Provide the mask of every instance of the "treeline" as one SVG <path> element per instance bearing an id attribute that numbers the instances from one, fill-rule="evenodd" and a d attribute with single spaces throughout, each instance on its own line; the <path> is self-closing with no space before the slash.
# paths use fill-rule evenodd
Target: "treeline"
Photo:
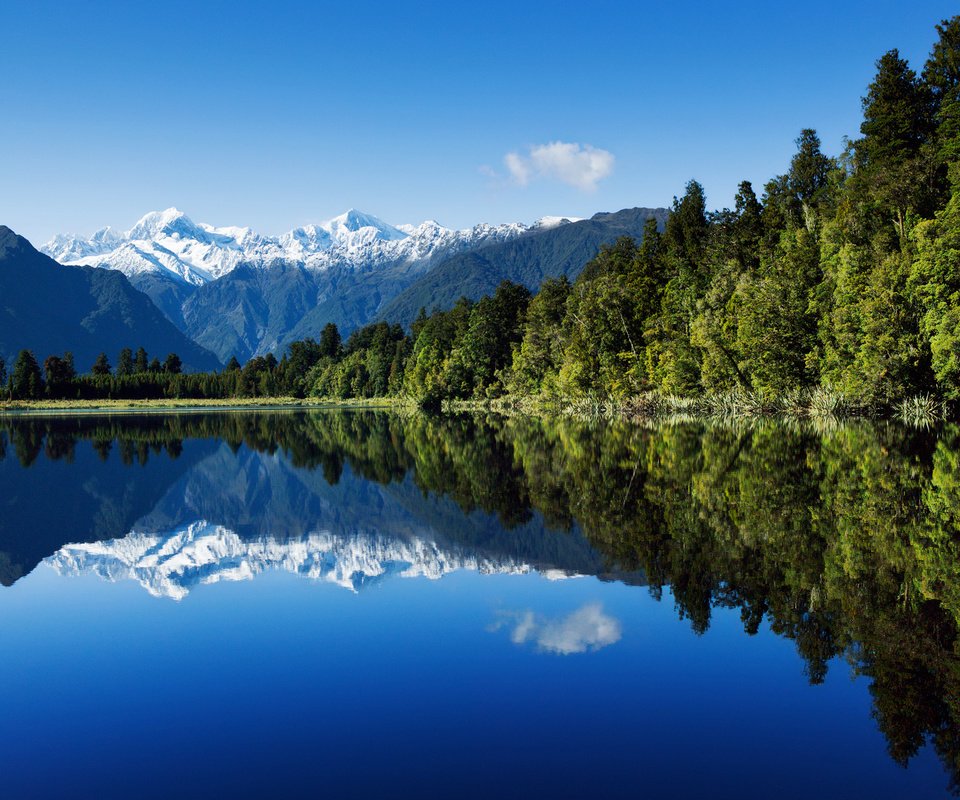
<path id="1" fill-rule="evenodd" d="M 293 343 L 288 354 L 279 362 L 273 355 L 251 359 L 243 368 L 234 357 L 222 371 L 202 373 L 183 373 L 180 356 L 170 352 L 162 362 L 157 358 L 150 359 L 142 347 L 135 352 L 128 348 L 121 349 L 116 367 L 112 367 L 105 352 L 99 355 L 88 373 L 77 373 L 72 353 L 48 356 L 41 367 L 31 350 L 22 350 L 9 371 L 0 357 L 0 399 L 21 400 L 64 399 L 158 399 L 171 398 L 216 399 L 283 396 L 304 396 L 303 379 L 308 369 L 320 356 L 318 343 L 309 341 Z"/>

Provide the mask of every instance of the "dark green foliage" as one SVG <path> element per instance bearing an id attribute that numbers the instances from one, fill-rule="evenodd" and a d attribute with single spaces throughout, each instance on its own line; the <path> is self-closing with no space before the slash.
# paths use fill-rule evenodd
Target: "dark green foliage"
<path id="1" fill-rule="evenodd" d="M 342 341 L 340 333 L 335 323 L 330 322 L 325 325 L 321 333 L 319 344 L 319 357 L 338 358 L 341 352 Z"/>
<path id="2" fill-rule="evenodd" d="M 149 364 L 147 352 L 143 347 L 139 347 L 136 352 L 134 367 L 134 372 L 139 373 L 144 373 L 148 371 Z"/>
<path id="3" fill-rule="evenodd" d="M 133 354 L 131 348 L 123 348 L 120 352 L 117 362 L 116 373 L 118 377 L 121 377 L 133 374 L 134 368 Z M 145 352 L 143 357 L 146 358 Z"/>
<path id="4" fill-rule="evenodd" d="M 655 231 L 649 231 L 642 248 L 625 236 L 609 247 L 605 247 L 585 269 L 570 291 L 566 304 L 566 314 L 562 328 L 563 356 L 558 378 L 560 392 L 574 395 L 596 393 L 624 395 L 644 388 L 647 373 L 644 358 L 644 322 L 658 307 L 663 284 L 661 236 Z"/>
<path id="5" fill-rule="evenodd" d="M 877 74 L 863 99 L 864 121 L 861 126 L 862 139 L 855 143 L 857 176 L 855 183 L 863 195 L 860 200 L 865 206 L 874 205 L 879 213 L 876 224 L 881 224 L 884 216 L 892 220 L 900 243 L 907 236 L 907 216 L 911 211 L 927 214 L 931 213 L 931 163 L 922 150 L 934 130 L 934 103 L 930 87 L 920 79 L 896 50 L 890 50 L 877 63 Z"/>
<path id="6" fill-rule="evenodd" d="M 523 336 L 521 327 L 531 295 L 526 287 L 504 280 L 491 297 L 484 297 L 472 307 L 467 328 L 451 353 L 444 372 L 444 378 L 449 396 L 457 398 L 476 398 L 503 393 L 503 370 L 511 364 L 514 344 Z"/>
<path id="7" fill-rule="evenodd" d="M 173 375 L 181 374 L 182 370 L 182 362 L 179 356 L 174 353 L 169 353 L 165 359 L 163 369 L 165 373 Z"/>
<path id="8" fill-rule="evenodd" d="M 546 279 L 528 306 L 522 340 L 515 353 L 508 388 L 510 392 L 521 395 L 530 395 L 542 392 L 552 395 L 556 390 L 556 384 L 563 357 L 564 338 L 562 328 L 571 287 L 567 277 Z"/>
<path id="9" fill-rule="evenodd" d="M 381 397 L 400 394 L 404 369 L 412 344 L 400 326 L 376 323 L 354 331 L 344 348 L 339 345 L 339 336 L 335 327 L 319 350 L 322 354 L 307 377 L 307 386 L 314 395 L 339 398 L 355 397 L 360 398 Z"/>
<path id="10" fill-rule="evenodd" d="M 25 400 L 40 399 L 43 393 L 43 381 L 39 365 L 33 353 L 28 350 L 21 350 L 16 360 L 11 374 L 10 383 L 11 396 L 15 399 Z"/>
<path id="11" fill-rule="evenodd" d="M 833 166 L 833 162 L 821 152 L 819 137 L 814 129 L 804 129 L 796 141 L 797 151 L 792 160 L 787 178 L 787 185 L 793 205 L 792 211 L 795 226 L 804 225 L 809 229 L 813 224 L 812 214 L 827 187 L 829 174 Z"/>
<path id="12" fill-rule="evenodd" d="M 689 181 L 684 198 L 675 198 L 671 215 L 664 230 L 665 285 L 659 311 L 646 322 L 646 374 L 654 386 L 669 393 L 692 394 L 700 388 L 700 354 L 690 340 L 699 297 L 706 291 L 710 276 L 709 265 L 704 257 L 710 230 L 703 187 L 695 181 Z"/>
<path id="13" fill-rule="evenodd" d="M 101 352 L 95 360 L 91 369 L 91 374 L 95 376 L 106 376 L 110 375 L 112 369 L 107 356 L 106 353 Z"/>
<path id="14" fill-rule="evenodd" d="M 44 362 L 44 368 L 46 391 L 49 397 L 63 397 L 69 395 L 72 383 L 76 377 L 74 362 L 72 353 L 67 352 L 63 357 L 52 355 L 46 358 Z"/>

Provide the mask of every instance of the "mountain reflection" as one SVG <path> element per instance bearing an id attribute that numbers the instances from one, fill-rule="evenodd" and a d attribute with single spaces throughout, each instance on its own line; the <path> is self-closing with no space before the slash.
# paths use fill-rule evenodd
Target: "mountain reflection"
<path id="1" fill-rule="evenodd" d="M 326 531 L 288 539 L 268 537 L 245 540 L 229 529 L 200 521 L 164 536 L 134 532 L 119 540 L 66 545 L 45 561 L 62 575 L 95 574 L 109 581 L 135 579 L 153 595 L 181 599 L 195 586 L 226 581 L 248 580 L 269 569 L 278 569 L 315 580 L 333 583 L 355 591 L 386 576 L 439 578 L 452 571 L 469 568 L 487 574 L 518 574 L 531 571 L 529 566 L 506 557 L 498 560 L 452 548 L 444 550 L 437 542 L 419 538 L 404 539 L 364 533 L 341 537 Z"/>
<path id="2" fill-rule="evenodd" d="M 180 596 L 198 583 L 243 577 L 271 567 L 356 587 L 391 574 L 440 575 L 454 568 L 589 575 L 646 586 L 657 597 L 670 585 L 678 615 L 698 634 L 709 629 L 713 608 L 738 608 L 747 635 L 766 625 L 795 642 L 811 682 L 822 682 L 833 659 L 842 658 L 871 681 L 875 716 L 895 760 L 905 763 L 929 739 L 955 776 L 960 770 L 960 665 L 957 630 L 960 613 L 960 426 L 922 432 L 891 425 L 853 424 L 823 431 L 775 425 L 740 428 L 683 425 L 654 429 L 623 423 L 590 424 L 569 419 L 544 421 L 476 415 L 441 417 L 365 412 L 260 412 L 54 418 L 20 417 L 0 421 L 0 477 L 0 578 L 9 585 L 47 557 L 61 571 L 92 570 L 109 578 L 133 577 L 158 594 Z M 550 620 L 524 610 L 497 622 L 516 642 L 555 653 L 602 647 L 619 638 L 619 623 L 588 606 L 577 619 Z"/>

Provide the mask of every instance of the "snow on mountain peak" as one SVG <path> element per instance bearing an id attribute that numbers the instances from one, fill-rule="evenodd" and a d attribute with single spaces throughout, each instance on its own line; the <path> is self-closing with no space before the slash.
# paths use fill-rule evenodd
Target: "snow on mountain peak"
<path id="1" fill-rule="evenodd" d="M 277 237 L 263 236 L 246 227 L 217 227 L 203 223 L 198 224 L 176 207 L 146 214 L 129 230 L 120 234 L 106 227 L 89 238 L 75 235 L 59 235 L 42 247 L 42 251 L 61 263 L 118 269 L 131 278 L 145 273 L 166 274 L 189 284 L 200 285 L 227 274 L 241 263 L 266 268 L 279 262 L 296 263 L 318 272 L 333 268 L 350 270 L 399 266 L 414 272 L 424 271 L 439 260 L 478 246 L 506 241 L 538 228 L 552 227 L 574 218 L 545 217 L 530 227 L 520 223 L 498 225 L 480 224 L 465 230 L 451 230 L 430 219 L 417 225 L 393 226 L 368 213 L 353 208 L 327 221 L 295 228 Z"/>
<path id="2" fill-rule="evenodd" d="M 125 233 L 125 238 L 129 240 L 145 240 L 154 239 L 163 232 L 174 233 L 191 232 L 199 229 L 185 214 L 173 206 L 162 211 L 151 212 L 145 215 L 135 224 L 133 228 Z"/>
<path id="3" fill-rule="evenodd" d="M 376 232 L 367 235 L 383 240 L 390 241 L 404 239 L 408 234 L 384 222 L 376 217 L 354 209 L 349 209 L 348 211 L 323 223 L 319 226 L 328 232 L 334 240 L 343 240 L 349 238 L 350 234 L 362 233 L 366 229 L 371 229 Z"/>
<path id="4" fill-rule="evenodd" d="M 548 216 L 542 217 L 535 221 L 531 228 L 535 230 L 544 230 L 575 222 L 582 221 L 583 218 L 576 217 Z"/>

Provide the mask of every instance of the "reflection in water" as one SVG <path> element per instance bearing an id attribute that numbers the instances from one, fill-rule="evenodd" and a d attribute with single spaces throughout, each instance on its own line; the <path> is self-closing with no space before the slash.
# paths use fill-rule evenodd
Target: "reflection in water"
<path id="1" fill-rule="evenodd" d="M 510 628 L 510 640 L 517 645 L 533 644 L 539 652 L 566 655 L 595 651 L 618 642 L 622 636 L 622 625 L 617 619 L 604 613 L 600 603 L 589 603 L 569 615 L 559 618 L 547 618 L 530 610 L 519 612 L 503 612 L 490 629 L 495 632 L 505 627 Z"/>
<path id="2" fill-rule="evenodd" d="M 960 663 L 957 627 L 960 616 L 960 427 L 918 432 L 891 425 L 854 424 L 825 431 L 773 425 L 742 429 L 685 425 L 652 430 L 628 424 L 467 416 L 437 418 L 376 413 L 265 413 L 7 419 L 0 423 L 0 482 L 4 489 L 0 531 L 0 580 L 9 585 L 47 557 L 62 571 L 93 570 L 108 577 L 133 576 L 155 593 L 179 597 L 196 584 L 246 576 L 274 566 L 352 586 L 389 574 L 439 574 L 459 568 L 589 575 L 647 586 L 656 598 L 670 585 L 678 614 L 699 634 L 709 629 L 714 608 L 738 608 L 745 633 L 753 635 L 766 620 L 774 632 L 795 642 L 811 683 L 823 682 L 830 660 L 841 657 L 871 682 L 873 713 L 895 760 L 904 764 L 929 740 L 954 776 L 960 773 Z M 528 611 L 499 621 L 514 640 L 555 653 L 602 647 L 619 638 L 619 624 L 590 605 L 564 620 L 548 620 Z M 39 503 L 36 486 L 57 486 L 62 504 Z"/>
<path id="3" fill-rule="evenodd" d="M 361 534 L 345 537 L 325 531 L 283 540 L 267 537 L 245 540 L 224 527 L 201 521 L 164 536 L 133 532 L 122 539 L 66 545 L 45 561 L 62 575 L 95 574 L 109 581 L 135 579 L 153 595 L 181 599 L 195 586 L 226 581 L 248 580 L 269 569 L 278 569 L 312 579 L 333 583 L 355 591 L 385 576 L 438 578 L 460 569 L 476 570 L 484 574 L 524 574 L 532 568 L 509 558 L 494 559 L 455 549 L 444 550 L 437 542 L 418 538 L 398 539 L 375 534 Z"/>

